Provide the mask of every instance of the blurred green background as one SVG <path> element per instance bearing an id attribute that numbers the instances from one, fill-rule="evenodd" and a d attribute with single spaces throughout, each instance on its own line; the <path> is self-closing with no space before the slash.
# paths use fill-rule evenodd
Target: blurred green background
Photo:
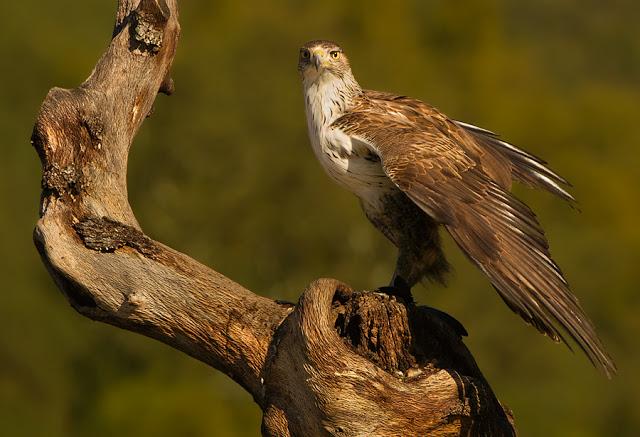
<path id="1" fill-rule="evenodd" d="M 391 275 L 396 250 L 365 220 L 354 197 L 329 181 L 313 157 L 306 135 L 301 88 L 296 70 L 298 47 L 307 40 L 321 38 L 339 41 L 350 56 L 356 77 L 365 87 L 407 94 L 431 102 L 451 116 L 495 130 L 514 143 L 547 159 L 555 169 L 572 181 L 583 212 L 579 214 L 547 194 L 517 188 L 518 194 L 534 207 L 546 227 L 554 253 L 619 366 L 619 376 L 610 382 L 593 370 L 585 358 L 553 343 L 525 325 L 505 307 L 487 282 L 447 240 L 454 270 L 448 287 L 420 288 L 415 292 L 419 301 L 441 308 L 461 320 L 471 334 L 467 342 L 500 399 L 513 409 L 522 436 L 637 436 L 640 431 L 640 329 L 638 279 L 640 255 L 640 65 L 639 2 L 631 0 L 606 2 L 569 0 L 505 1 L 227 1 L 192 0 L 181 3 L 183 33 L 173 70 L 178 92 L 170 98 L 159 96 L 153 117 L 145 123 L 133 146 L 129 171 L 130 199 L 146 233 L 192 256 L 261 294 L 294 301 L 309 282 L 321 276 L 336 277 L 362 289 L 383 285 Z M 3 1 L 0 34 L 0 108 L 1 154 L 0 271 L 0 434 L 10 436 L 258 436 L 261 413 L 249 397 L 227 377 L 155 341 L 82 318 L 71 309 L 45 272 L 30 238 L 38 211 L 40 164 L 28 140 L 41 101 L 51 86 L 75 87 L 87 76 L 110 39 L 116 1 Z"/>

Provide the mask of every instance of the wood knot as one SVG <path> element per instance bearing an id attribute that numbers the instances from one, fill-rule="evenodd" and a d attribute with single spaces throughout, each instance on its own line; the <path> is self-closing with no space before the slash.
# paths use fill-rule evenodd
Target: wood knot
<path id="1" fill-rule="evenodd" d="M 103 138 L 104 132 L 104 126 L 101 119 L 97 115 L 93 115 L 83 114 L 80 121 L 81 125 L 85 128 L 87 133 L 89 137 L 90 142 L 97 150 L 101 149 L 102 145 Z"/>
<path id="2" fill-rule="evenodd" d="M 132 17 L 131 35 L 132 39 L 131 49 L 137 53 L 150 54 L 154 55 L 158 53 L 163 43 L 165 26 L 170 16 L 170 11 L 165 0 L 142 0 L 137 9 L 133 12 Z"/>
<path id="3" fill-rule="evenodd" d="M 99 218 L 91 217 L 82 220 L 73 226 L 75 230 L 87 248 L 101 252 L 112 252 L 118 249 L 126 246 L 134 249 L 143 255 L 152 258 L 160 253 L 160 249 L 156 243 L 145 235 L 139 230 L 133 227 L 105 217 Z"/>
<path id="4" fill-rule="evenodd" d="M 61 197 L 66 194 L 73 196 L 77 196 L 83 191 L 84 187 L 80 173 L 73 164 L 63 167 L 55 163 L 47 166 L 43 172 L 42 181 L 42 187 L 46 195 L 53 195 L 57 197 Z"/>

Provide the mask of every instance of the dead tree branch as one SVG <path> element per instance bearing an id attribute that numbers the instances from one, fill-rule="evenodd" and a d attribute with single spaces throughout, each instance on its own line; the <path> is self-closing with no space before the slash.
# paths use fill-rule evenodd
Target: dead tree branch
<path id="1" fill-rule="evenodd" d="M 514 435 L 513 426 L 461 340 L 463 329 L 451 318 L 435 310 L 406 304 L 382 294 L 355 292 L 334 280 L 319 280 L 310 285 L 296 306 L 279 303 L 255 294 L 222 275 L 144 235 L 128 203 L 126 181 L 127 159 L 132 140 L 151 109 L 158 91 L 169 94 L 174 90 L 170 71 L 179 35 L 177 0 L 119 0 L 112 42 L 88 79 L 75 90 L 51 89 L 42 106 L 31 138 L 43 164 L 41 215 L 33 236 L 46 268 L 73 307 L 86 317 L 155 338 L 224 372 L 248 390 L 264 412 L 262 432 L 272 436 L 358 435 L 377 436 L 418 435 Z"/>

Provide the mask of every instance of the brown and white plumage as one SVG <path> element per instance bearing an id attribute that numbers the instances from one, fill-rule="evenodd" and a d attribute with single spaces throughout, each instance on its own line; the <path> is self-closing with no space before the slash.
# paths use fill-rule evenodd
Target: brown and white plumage
<path id="1" fill-rule="evenodd" d="M 544 232 L 531 209 L 509 193 L 514 180 L 539 188 L 543 188 L 573 203 L 573 199 L 566 189 L 568 182 L 547 167 L 544 161 L 503 141 L 495 134 L 477 127 L 450 119 L 436 109 L 420 101 L 408 97 L 361 89 L 351 72 L 348 61 L 339 46 L 327 41 L 311 41 L 301 49 L 299 67 L 303 80 L 310 140 L 316 155 L 327 172 L 334 180 L 357 195 L 369 220 L 400 249 L 395 274 L 411 286 L 423 279 L 441 279 L 447 269 L 438 234 L 438 226 L 444 226 L 469 259 L 484 272 L 507 305 L 527 322 L 556 341 L 565 341 L 565 333 L 575 340 L 593 363 L 608 375 L 615 373 L 615 366 L 599 340 L 593 326 L 570 291 L 561 271 L 551 257 Z"/>

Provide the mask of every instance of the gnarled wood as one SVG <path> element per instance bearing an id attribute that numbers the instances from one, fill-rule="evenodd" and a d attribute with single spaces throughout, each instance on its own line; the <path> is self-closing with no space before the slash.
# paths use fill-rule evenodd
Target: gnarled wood
<path id="1" fill-rule="evenodd" d="M 127 157 L 132 140 L 151 108 L 158 92 L 174 92 L 170 71 L 179 35 L 177 0 L 120 0 L 111 44 L 87 80 L 74 90 L 52 89 L 44 101 L 31 138 L 43 164 L 41 216 L 34 233 L 35 243 L 49 272 L 72 306 L 84 316 L 157 339 L 226 373 L 251 393 L 264 412 L 263 434 L 276 436 L 351 435 L 514 435 L 514 428 L 460 339 L 465 330 L 456 321 L 438 311 L 403 303 L 383 294 L 355 292 L 334 280 L 317 280 L 304 293 L 296 306 L 261 297 L 192 259 L 145 236 L 128 205 L 126 182 Z"/>

